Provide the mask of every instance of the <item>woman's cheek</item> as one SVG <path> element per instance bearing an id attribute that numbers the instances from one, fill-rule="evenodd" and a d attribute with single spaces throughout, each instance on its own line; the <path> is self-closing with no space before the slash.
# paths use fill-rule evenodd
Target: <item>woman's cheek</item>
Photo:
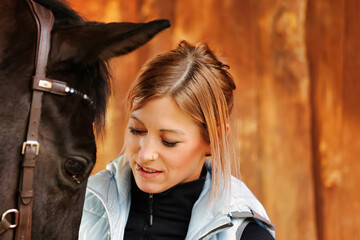
<path id="1" fill-rule="evenodd" d="M 126 151 L 133 154 L 139 151 L 140 149 L 140 145 L 139 140 L 140 142 L 140 137 L 138 136 L 134 136 L 130 133 L 127 133 L 125 137 L 125 147 Z"/>

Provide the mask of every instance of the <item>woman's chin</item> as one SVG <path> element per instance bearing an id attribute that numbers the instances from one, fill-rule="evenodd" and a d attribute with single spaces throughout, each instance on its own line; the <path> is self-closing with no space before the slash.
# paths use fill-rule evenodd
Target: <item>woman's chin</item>
<path id="1" fill-rule="evenodd" d="M 150 183 L 143 180 L 137 180 L 135 176 L 135 180 L 138 187 L 141 191 L 148 193 L 152 193 L 154 194 L 163 192 L 169 189 L 163 186 L 158 185 L 160 184 Z"/>

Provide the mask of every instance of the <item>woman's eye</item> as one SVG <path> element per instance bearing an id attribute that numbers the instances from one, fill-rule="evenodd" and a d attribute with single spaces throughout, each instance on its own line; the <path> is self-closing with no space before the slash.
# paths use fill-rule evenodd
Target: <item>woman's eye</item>
<path id="1" fill-rule="evenodd" d="M 142 131 L 137 129 L 133 127 L 129 127 L 129 130 L 132 134 L 137 135 L 141 135 L 145 133 L 146 133 L 146 131 Z"/>
<path id="2" fill-rule="evenodd" d="M 175 147 L 178 142 L 171 142 L 164 140 L 162 140 L 163 144 L 168 147 Z"/>

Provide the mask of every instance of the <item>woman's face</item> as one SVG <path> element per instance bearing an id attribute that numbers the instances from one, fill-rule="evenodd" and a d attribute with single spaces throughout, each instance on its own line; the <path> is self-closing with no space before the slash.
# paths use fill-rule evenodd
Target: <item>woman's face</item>
<path id="1" fill-rule="evenodd" d="M 205 153 L 210 153 L 210 146 L 203 139 L 200 133 L 200 130 L 193 120 L 182 111 L 171 98 L 167 97 L 148 101 L 141 109 L 132 112 L 128 124 L 128 129 L 125 135 L 125 152 L 129 160 L 137 185 L 142 191 L 150 193 L 160 193 L 180 183 L 188 182 L 199 178 L 205 159 Z"/>

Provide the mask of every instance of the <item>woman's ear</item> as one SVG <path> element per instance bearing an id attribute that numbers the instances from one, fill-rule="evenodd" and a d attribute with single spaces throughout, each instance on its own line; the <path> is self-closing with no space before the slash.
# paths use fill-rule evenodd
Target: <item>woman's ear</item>
<path id="1" fill-rule="evenodd" d="M 226 127 L 226 136 L 229 136 L 230 130 L 230 126 L 227 122 Z"/>

